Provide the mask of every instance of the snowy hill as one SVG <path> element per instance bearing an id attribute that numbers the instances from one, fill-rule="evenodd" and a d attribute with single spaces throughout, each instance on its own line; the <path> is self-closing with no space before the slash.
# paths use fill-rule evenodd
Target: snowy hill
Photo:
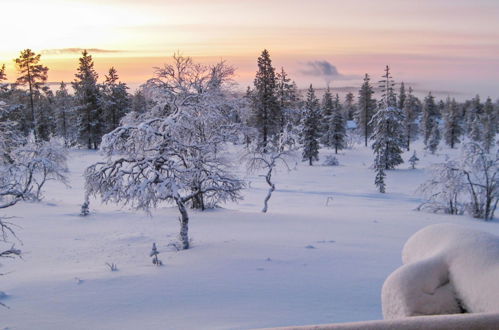
<path id="1" fill-rule="evenodd" d="M 382 319 L 380 293 L 384 279 L 402 264 L 400 253 L 407 238 L 420 229 L 430 224 L 449 222 L 499 234 L 498 221 L 484 222 L 465 216 L 451 216 L 414 211 L 421 201 L 415 193 L 416 187 L 426 179 L 428 165 L 444 159 L 446 150 L 438 155 L 425 155 L 421 148 L 417 149 L 421 163 L 412 171 L 407 162 L 413 151 L 403 154 L 405 162 L 396 170 L 387 172 L 387 194 L 378 193 L 373 183 L 372 153 L 370 149 L 359 146 L 338 155 L 340 167 L 310 166 L 300 162 L 295 171 L 280 170 L 275 177 L 276 190 L 271 198 L 267 215 L 260 212 L 267 189 L 264 178 L 257 175 L 246 178 L 251 182 L 249 188 L 243 191 L 244 200 L 237 204 L 229 204 L 220 209 L 191 213 L 190 234 L 193 240 L 191 249 L 178 252 L 169 245 L 178 233 L 178 210 L 167 206 L 154 211 L 152 216 L 114 205 L 103 205 L 92 199 L 90 204 L 91 216 L 77 216 L 84 198 L 82 173 L 85 167 L 102 158 L 98 153 L 86 151 L 70 151 L 70 189 L 51 181 L 42 203 L 21 203 L 4 211 L 5 215 L 17 217 L 11 221 L 20 226 L 17 233 L 22 242 L 23 260 L 2 260 L 0 290 L 7 294 L 0 301 L 11 308 L 1 310 L 0 327 L 11 329 L 235 329 Z M 164 267 L 154 267 L 149 255 L 153 241 L 157 244 Z M 115 263 L 119 271 L 112 272 L 105 263 Z M 321 150 L 321 160 L 329 152 Z"/>

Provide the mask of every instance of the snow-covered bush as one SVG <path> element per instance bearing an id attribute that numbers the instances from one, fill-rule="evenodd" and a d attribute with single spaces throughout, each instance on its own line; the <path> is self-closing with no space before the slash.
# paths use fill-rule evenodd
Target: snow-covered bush
<path id="1" fill-rule="evenodd" d="M 465 210 L 473 217 L 488 220 L 492 220 L 499 201 L 499 151 L 488 153 L 479 145 L 473 142 L 465 145 L 462 151 L 461 161 L 449 160 L 444 163 L 435 165 L 430 179 L 420 186 L 419 190 L 427 200 L 418 208 L 422 209 L 428 209 L 435 212 L 441 211 L 451 214 L 462 214 Z"/>
<path id="2" fill-rule="evenodd" d="M 336 157 L 332 155 L 327 155 L 322 165 L 325 166 L 337 166 L 339 165 L 339 161 L 338 161 L 337 157 Z"/>
<path id="3" fill-rule="evenodd" d="M 412 236 L 405 245 L 402 253 L 403 265 L 387 278 L 382 289 L 382 306 L 384 319 L 392 319 L 420 315 L 449 314 L 467 312 L 474 313 L 499 312 L 499 283 L 497 279 L 499 275 L 499 237 L 489 233 L 472 230 L 465 227 L 449 224 L 439 224 L 426 227 Z"/>

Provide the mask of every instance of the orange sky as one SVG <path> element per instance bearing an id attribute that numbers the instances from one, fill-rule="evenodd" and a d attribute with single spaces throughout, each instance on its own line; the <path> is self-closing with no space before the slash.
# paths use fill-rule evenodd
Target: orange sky
<path id="1" fill-rule="evenodd" d="M 12 59 L 23 49 L 30 48 L 42 54 L 42 62 L 50 68 L 49 81 L 72 80 L 77 64 L 79 49 L 88 48 L 95 59 L 96 67 L 102 76 L 111 65 L 117 68 L 122 80 L 136 86 L 152 76 L 152 67 L 166 62 L 173 52 L 178 50 L 201 61 L 214 62 L 222 58 L 238 68 L 237 80 L 244 86 L 250 84 L 256 68 L 256 59 L 263 48 L 269 49 L 276 67 L 284 66 L 301 87 L 311 83 L 320 87 L 330 80 L 333 86 L 358 85 L 360 76 L 367 72 L 377 78 L 387 63 L 391 66 L 395 80 L 409 82 L 417 88 L 445 91 L 464 92 L 468 95 L 479 93 L 485 96 L 498 97 L 499 55 L 499 0 L 428 0 L 412 1 L 390 0 L 286 0 L 261 0 L 245 1 L 223 0 L 85 0 L 2 0 L 2 40 L 0 47 L 0 63 L 7 64 L 9 80 L 16 78 Z M 338 70 L 338 74 L 318 74 L 317 63 L 325 64 Z"/>

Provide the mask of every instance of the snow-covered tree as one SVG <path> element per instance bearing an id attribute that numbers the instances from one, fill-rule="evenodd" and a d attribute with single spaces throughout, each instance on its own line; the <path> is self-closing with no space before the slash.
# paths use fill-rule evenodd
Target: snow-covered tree
<path id="1" fill-rule="evenodd" d="M 372 126 L 371 121 L 374 114 L 376 110 L 376 101 L 373 97 L 374 91 L 370 83 L 370 79 L 368 74 L 365 74 L 364 81 L 359 92 L 358 100 L 357 109 L 355 116 L 356 120 L 362 136 L 364 136 L 365 142 L 365 146 L 367 147 L 369 139 L 372 133 Z"/>
<path id="2" fill-rule="evenodd" d="M 333 107 L 332 114 L 330 118 L 323 118 L 324 121 L 329 121 L 329 131 L 330 138 L 329 145 L 335 149 L 335 153 L 337 154 L 339 150 L 343 150 L 346 146 L 346 122 L 343 116 L 343 113 L 339 99 L 338 93 L 333 103 Z"/>
<path id="3" fill-rule="evenodd" d="M 109 132 L 118 127 L 121 119 L 124 115 L 130 111 L 131 103 L 127 90 L 128 88 L 126 84 L 119 81 L 119 77 L 117 71 L 113 66 L 109 70 L 108 75 L 105 76 L 105 80 L 102 86 L 101 96 L 99 101 L 102 108 L 102 119 L 105 123 L 104 132 Z"/>
<path id="4" fill-rule="evenodd" d="M 436 105 L 434 97 L 430 92 L 424 100 L 422 121 L 421 122 L 421 130 L 424 140 L 425 147 L 427 146 L 434 126 L 438 125 L 439 114 L 437 105 Z"/>
<path id="5" fill-rule="evenodd" d="M 76 141 L 76 136 L 75 131 L 76 127 L 75 122 L 76 119 L 74 111 L 74 99 L 72 95 L 70 95 L 67 86 L 64 82 L 61 82 L 59 89 L 56 91 L 54 100 L 55 104 L 55 126 L 56 124 L 55 134 L 63 139 L 66 147 L 73 145 Z"/>
<path id="6" fill-rule="evenodd" d="M 388 65 L 385 70 L 384 79 L 379 83 L 382 90 L 382 98 L 380 102 L 380 107 L 372 119 L 372 124 L 374 131 L 371 137 L 373 141 L 372 147 L 375 156 L 374 165 L 375 170 L 383 169 L 384 170 L 392 169 L 403 162 L 401 155 L 402 149 L 405 145 L 404 126 L 404 112 L 396 107 L 396 98 L 393 89 L 394 83 L 390 74 Z"/>
<path id="7" fill-rule="evenodd" d="M 27 86 L 29 95 L 29 107 L 31 111 L 31 125 L 36 140 L 38 127 L 36 122 L 35 107 L 35 94 L 40 92 L 41 87 L 46 83 L 48 68 L 40 64 L 39 63 L 41 56 L 40 54 L 36 54 L 30 49 L 26 49 L 21 52 L 19 57 L 15 59 L 16 66 L 19 74 L 16 83 L 22 86 Z"/>
<path id="8" fill-rule="evenodd" d="M 268 203 L 275 189 L 275 184 L 272 180 L 272 175 L 281 165 L 290 171 L 289 163 L 292 159 L 296 158 L 294 149 L 289 147 L 290 146 L 289 139 L 290 139 L 289 132 L 285 131 L 279 134 L 276 144 L 264 152 L 257 145 L 253 145 L 248 153 L 243 156 L 243 159 L 246 164 L 248 173 L 252 174 L 262 170 L 266 172 L 264 176 L 269 188 L 268 192 L 264 200 L 264 206 L 261 212 L 266 213 L 268 209 Z"/>
<path id="9" fill-rule="evenodd" d="M 329 87 L 328 87 L 322 98 L 321 111 L 321 116 L 322 120 L 320 124 L 321 137 L 320 140 L 323 145 L 327 147 L 331 147 L 333 138 L 332 135 L 332 131 L 330 128 L 330 126 L 332 119 L 334 104 L 333 97 Z"/>
<path id="10" fill-rule="evenodd" d="M 444 114 L 444 133 L 445 143 L 453 149 L 457 143 L 460 143 L 460 138 L 462 134 L 461 111 L 455 99 L 448 99 L 446 103 Z"/>
<path id="11" fill-rule="evenodd" d="M 318 161 L 319 149 L 320 127 L 320 122 L 319 101 L 315 95 L 315 90 L 311 84 L 307 92 L 307 96 L 305 104 L 304 113 L 302 119 L 302 136 L 301 136 L 303 148 L 302 157 L 304 161 L 308 160 L 310 166 L 312 166 L 314 161 Z"/>
<path id="12" fill-rule="evenodd" d="M 102 109 L 99 101 L 101 97 L 97 82 L 98 75 L 94 68 L 94 64 L 91 54 L 90 56 L 85 49 L 79 59 L 79 65 L 77 69 L 76 78 L 72 84 L 75 94 L 77 106 L 76 110 L 77 112 L 78 139 L 81 144 L 86 145 L 88 149 L 97 149 L 102 137 L 103 131 Z"/>
<path id="13" fill-rule="evenodd" d="M 154 99 L 155 106 L 149 111 L 137 117 L 131 114 L 123 119 L 124 125 L 104 136 L 101 147 L 108 157 L 107 161 L 94 164 L 86 170 L 86 186 L 88 194 L 100 196 L 104 201 L 131 204 L 134 208 L 148 210 L 164 202 L 177 204 L 180 215 L 180 238 L 183 250 L 189 248 L 188 229 L 189 216 L 187 210 L 188 202 L 197 208 L 204 208 L 206 204 L 222 203 L 228 200 L 236 200 L 240 198 L 239 192 L 243 187 L 242 181 L 232 174 L 232 162 L 224 147 L 233 140 L 237 127 L 230 120 L 231 102 L 226 89 L 234 70 L 223 62 L 210 67 L 194 63 L 191 58 L 175 54 L 173 63 L 156 69 L 156 77 L 148 81 L 145 93 Z"/>
<path id="14" fill-rule="evenodd" d="M 437 149 L 441 139 L 440 129 L 438 124 L 432 127 L 432 130 L 428 141 L 427 148 L 433 155 Z"/>
<path id="15" fill-rule="evenodd" d="M 276 73 L 277 93 L 277 100 L 279 107 L 281 111 L 280 128 L 281 132 L 285 130 L 291 130 L 299 121 L 299 111 L 298 103 L 299 99 L 297 87 L 295 83 L 290 79 L 288 75 L 282 67 L 281 71 Z"/>
<path id="16" fill-rule="evenodd" d="M 279 105 L 277 96 L 278 92 L 278 85 L 274 68 L 271 61 L 269 52 L 265 48 L 258 60 L 258 69 L 254 81 L 254 89 L 251 94 L 252 98 L 253 122 L 254 126 L 258 129 L 259 135 L 259 141 L 261 148 L 265 151 L 269 143 L 271 143 L 273 137 L 281 130 L 282 116 L 282 110 Z"/>
<path id="17" fill-rule="evenodd" d="M 431 170 L 430 179 L 425 182 L 418 188 L 418 192 L 422 195 L 425 200 L 418 208 L 418 210 L 427 210 L 435 213 L 440 212 L 447 214 L 463 214 L 465 202 L 461 193 L 465 190 L 465 183 L 462 174 L 458 169 L 459 167 L 459 163 L 453 160 L 447 160 L 446 162 L 433 165 Z"/>
<path id="18" fill-rule="evenodd" d="M 381 193 L 385 193 L 386 191 L 386 185 L 385 181 L 386 175 L 385 170 L 381 163 L 376 165 L 375 166 L 376 175 L 375 178 L 375 184 L 377 188 L 378 186 L 378 191 Z"/>
<path id="19" fill-rule="evenodd" d="M 417 138 L 418 131 L 418 127 L 417 120 L 421 110 L 420 101 L 413 95 L 413 91 L 410 86 L 407 94 L 405 94 L 405 86 L 402 92 L 402 85 L 400 93 L 404 92 L 404 97 L 399 96 L 399 105 L 401 97 L 403 100 L 403 107 L 399 109 L 403 110 L 405 118 L 404 122 L 406 141 L 406 149 L 410 151 L 410 143 Z"/>
<path id="20" fill-rule="evenodd" d="M 416 151 L 414 151 L 412 156 L 408 160 L 411 165 L 411 168 L 414 169 L 415 169 L 415 166 L 419 160 L 419 159 L 416 154 Z"/>
<path id="21" fill-rule="evenodd" d="M 498 110 L 494 106 L 491 99 L 488 97 L 484 105 L 483 122 L 484 131 L 483 134 L 483 146 L 486 152 L 489 152 L 494 145 L 496 140 L 496 136 L 499 130 L 498 128 L 499 124 L 499 119 Z"/>
<path id="22" fill-rule="evenodd" d="M 404 82 L 401 82 L 399 90 L 397 105 L 398 108 L 403 110 L 406 102 L 407 96 L 405 89 L 405 85 Z M 410 93 L 412 92 L 411 90 Z"/>
<path id="23" fill-rule="evenodd" d="M 344 107 L 345 119 L 348 120 L 354 120 L 355 114 L 357 110 L 356 109 L 354 98 L 355 98 L 354 94 L 350 92 L 348 92 L 345 97 Z"/>

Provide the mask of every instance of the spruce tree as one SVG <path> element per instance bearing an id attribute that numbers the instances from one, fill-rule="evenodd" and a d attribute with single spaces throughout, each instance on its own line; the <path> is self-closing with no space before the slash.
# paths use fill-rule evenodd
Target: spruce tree
<path id="1" fill-rule="evenodd" d="M 400 109 L 404 109 L 407 97 L 405 90 L 405 86 L 404 82 L 401 82 L 401 83 L 398 96 L 398 108 Z"/>
<path id="2" fill-rule="evenodd" d="M 280 131 L 282 132 L 287 129 L 291 127 L 297 119 L 294 112 L 297 106 L 298 99 L 298 94 L 297 90 L 296 85 L 289 77 L 285 70 L 281 66 L 281 71 L 276 74 L 277 88 L 277 100 L 280 110 Z"/>
<path id="3" fill-rule="evenodd" d="M 430 91 L 428 95 L 424 100 L 423 110 L 423 114 L 421 124 L 421 130 L 424 140 L 425 147 L 427 145 L 432 131 L 434 126 L 438 124 L 438 109 L 433 96 Z"/>
<path id="4" fill-rule="evenodd" d="M 381 193 L 385 193 L 386 191 L 386 186 L 385 182 L 386 174 L 383 166 L 381 165 L 376 165 L 375 167 L 376 173 L 375 180 L 375 184 L 378 188 L 378 191 Z"/>
<path id="5" fill-rule="evenodd" d="M 102 116 L 104 123 L 105 121 L 104 133 L 110 132 L 118 127 L 121 119 L 126 113 L 130 111 L 131 102 L 127 90 L 128 88 L 126 84 L 119 82 L 119 77 L 115 68 L 111 67 L 109 70 L 108 75 L 105 76 L 105 80 L 102 86 L 103 88 L 102 94 L 100 102 L 102 107 Z"/>
<path id="6" fill-rule="evenodd" d="M 14 60 L 19 74 L 16 83 L 22 86 L 28 86 L 30 104 L 29 105 L 31 112 L 31 126 L 36 140 L 38 140 L 37 133 L 38 127 L 37 127 L 35 111 L 35 94 L 39 95 L 41 87 L 44 85 L 47 80 L 48 67 L 39 64 L 41 56 L 40 54 L 36 54 L 30 49 L 21 50 L 20 56 Z"/>
<path id="7" fill-rule="evenodd" d="M 87 146 L 88 149 L 97 149 L 103 134 L 102 109 L 99 101 L 101 96 L 97 83 L 98 75 L 94 68 L 94 64 L 91 54 L 90 56 L 85 49 L 79 59 L 79 65 L 77 69 L 76 78 L 72 83 L 78 107 L 77 117 L 78 131 L 78 138 L 79 142 Z"/>
<path id="8" fill-rule="evenodd" d="M 417 136 L 418 126 L 417 122 L 416 122 L 420 112 L 420 103 L 418 99 L 412 94 L 413 91 L 411 87 L 409 87 L 408 92 L 405 96 L 405 89 L 404 94 L 403 108 L 400 108 L 403 110 L 405 118 L 404 122 L 406 141 L 406 149 L 410 151 L 410 145 L 411 141 L 415 140 Z M 400 104 L 400 97 L 399 99 L 399 106 Z M 402 90 L 400 93 L 402 94 Z"/>
<path id="9" fill-rule="evenodd" d="M 378 172 L 381 167 L 384 170 L 392 169 L 403 162 L 401 155 L 402 149 L 405 145 L 404 128 L 403 129 L 404 115 L 401 109 L 397 108 L 396 99 L 393 89 L 394 83 L 390 74 L 388 65 L 383 76 L 383 78 L 380 82 L 380 87 L 382 91 L 382 98 L 380 102 L 380 107 L 372 120 L 374 127 L 374 131 L 371 138 L 373 141 L 372 148 L 375 154 L 374 167 Z"/>
<path id="10" fill-rule="evenodd" d="M 414 169 L 416 164 L 419 160 L 419 159 L 416 154 L 416 151 L 414 151 L 412 156 L 409 159 L 409 163 L 411 164 L 411 168 Z"/>
<path id="11" fill-rule="evenodd" d="M 330 126 L 332 141 L 331 147 L 334 147 L 336 155 L 338 152 L 338 150 L 343 150 L 346 145 L 346 123 L 344 119 L 342 110 L 338 94 L 336 94 L 336 97 L 333 103 L 333 109 Z"/>
<path id="12" fill-rule="evenodd" d="M 266 153 L 267 146 L 275 135 L 280 131 L 282 114 L 277 98 L 277 83 L 275 71 L 271 61 L 269 52 L 265 49 L 258 59 L 258 69 L 254 81 L 254 91 L 251 93 L 252 97 L 252 105 L 255 125 L 259 132 L 259 144 L 261 149 Z"/>
<path id="13" fill-rule="evenodd" d="M 430 150 L 430 151 L 433 155 L 437 149 L 441 139 L 440 129 L 438 124 L 432 127 L 432 131 L 431 131 L 427 146 L 427 149 Z"/>
<path id="14" fill-rule="evenodd" d="M 73 97 L 69 94 L 66 83 L 62 82 L 61 83 L 58 90 L 56 91 L 55 96 L 56 122 L 56 135 L 63 138 L 65 147 L 72 145 L 74 136 L 74 131 L 76 127 L 74 124 L 74 102 Z"/>
<path id="15" fill-rule="evenodd" d="M 321 141 L 324 146 L 328 147 L 332 147 L 333 140 L 331 126 L 334 105 L 333 102 L 333 98 L 329 86 L 323 96 L 321 108 L 321 121 L 320 125 Z"/>
<path id="16" fill-rule="evenodd" d="M 461 118 L 461 110 L 458 105 L 455 99 L 449 100 L 448 98 L 444 112 L 444 138 L 445 142 L 450 148 L 454 148 L 457 143 L 460 143 L 460 136 L 462 135 Z"/>
<path id="17" fill-rule="evenodd" d="M 499 123 L 498 112 L 494 106 L 490 97 L 486 101 L 484 106 L 483 123 L 484 130 L 483 137 L 483 146 L 486 152 L 489 153 L 491 149 L 495 142 L 496 135 L 498 132 L 498 127 Z"/>
<path id="18" fill-rule="evenodd" d="M 376 110 L 376 101 L 373 97 L 374 92 L 370 82 L 369 74 L 365 74 L 364 81 L 359 92 L 357 110 L 355 115 L 358 126 L 360 130 L 361 135 L 365 137 L 365 146 L 367 147 L 369 139 L 372 133 L 372 127 L 371 120 Z"/>
<path id="19" fill-rule="evenodd" d="M 307 92 L 307 99 L 306 99 L 304 112 L 302 120 L 302 134 L 303 152 L 302 156 L 304 161 L 308 160 L 310 166 L 312 166 L 314 160 L 318 162 L 319 148 L 319 141 L 320 133 L 319 126 L 320 122 L 319 105 L 319 101 L 315 95 L 315 91 L 311 84 Z"/>
<path id="20" fill-rule="evenodd" d="M 354 117 L 356 112 L 356 108 L 354 102 L 354 94 L 350 92 L 348 92 L 345 97 L 344 109 L 345 113 L 345 119 L 348 120 L 354 120 Z"/>

